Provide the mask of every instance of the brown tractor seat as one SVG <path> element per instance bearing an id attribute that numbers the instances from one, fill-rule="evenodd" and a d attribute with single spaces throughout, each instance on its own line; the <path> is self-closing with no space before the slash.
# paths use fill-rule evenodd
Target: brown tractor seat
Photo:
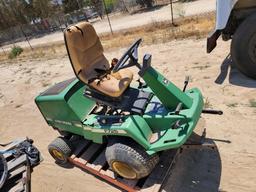
<path id="1" fill-rule="evenodd" d="M 81 81 L 100 92 L 111 97 L 119 97 L 125 91 L 132 81 L 133 75 L 131 71 L 127 69 L 120 70 L 116 73 L 106 74 L 110 67 L 109 63 L 103 53 L 103 47 L 97 34 L 94 28 L 90 23 L 86 22 L 82 22 L 72 26 L 68 27 L 64 32 L 65 43 L 70 60 L 71 64 L 76 75 Z M 102 74 L 102 71 L 105 72 L 105 74 Z"/>

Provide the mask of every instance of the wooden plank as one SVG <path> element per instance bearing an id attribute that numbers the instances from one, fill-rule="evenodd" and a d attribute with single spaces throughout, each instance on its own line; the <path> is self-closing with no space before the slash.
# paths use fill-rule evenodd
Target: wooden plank
<path id="1" fill-rule="evenodd" d="M 107 149 L 104 149 L 96 159 L 96 160 L 92 162 L 94 166 L 93 168 L 98 171 L 100 171 L 102 168 L 106 163 L 105 150 Z"/>
<path id="2" fill-rule="evenodd" d="M 26 166 L 22 166 L 17 169 L 10 172 L 9 173 L 8 179 L 10 179 L 17 175 L 22 173 L 25 172 L 26 172 Z"/>
<path id="3" fill-rule="evenodd" d="M 31 169 L 29 165 L 27 167 L 26 165 L 26 170 L 23 174 L 23 178 L 24 190 L 26 192 L 30 192 L 30 188 L 31 176 L 31 170 L 29 169 Z"/>
<path id="4" fill-rule="evenodd" d="M 127 180 L 117 176 L 111 169 L 103 170 L 102 168 L 107 162 L 105 156 L 105 150 L 106 150 L 105 146 L 93 143 L 86 145 L 79 145 L 76 150 L 77 154 L 78 154 L 84 151 L 80 156 L 74 155 L 69 159 L 71 163 L 89 172 L 94 175 L 98 176 L 102 179 L 109 182 L 114 185 L 117 186 L 126 191 L 135 191 L 140 190 L 136 187 L 140 181 L 140 187 L 143 184 L 141 192 L 158 192 L 161 188 L 165 180 L 168 175 L 177 155 L 178 150 L 171 150 L 163 152 L 160 158 L 159 162 L 152 172 L 148 177 L 145 182 L 142 180 Z M 92 158 L 96 156 L 96 159 L 91 162 Z"/>
<path id="5" fill-rule="evenodd" d="M 20 192 L 24 191 L 24 187 L 23 182 L 18 182 L 20 183 L 16 183 L 18 184 L 16 185 L 9 190 L 9 192 Z"/>
<path id="6" fill-rule="evenodd" d="M 72 160 L 79 162 L 80 164 L 84 164 L 84 166 L 87 162 L 87 161 L 81 158 L 75 158 Z"/>
<path id="7" fill-rule="evenodd" d="M 87 163 L 86 166 L 88 166 L 90 168 L 94 169 L 95 167 L 95 165 L 93 164 Z"/>
<path id="8" fill-rule="evenodd" d="M 105 170 L 101 170 L 100 173 L 109 177 L 113 179 L 116 179 L 116 176 L 114 172 L 108 169 L 109 170 L 103 171 Z"/>
<path id="9" fill-rule="evenodd" d="M 77 157 L 85 147 L 91 143 L 91 141 L 83 139 L 82 141 L 81 139 L 81 144 L 80 142 L 78 146 L 76 146 L 76 148 L 72 156 L 70 157 L 73 159 Z"/>
<path id="10" fill-rule="evenodd" d="M 0 151 L 4 152 L 3 153 L 3 155 L 6 159 L 7 158 L 13 155 L 14 154 L 10 151 L 18 145 L 26 140 L 26 138 L 21 138 L 19 139 L 18 139 L 12 142 L 8 145 L 4 147 L 1 147 Z"/>
<path id="11" fill-rule="evenodd" d="M 94 144 L 90 145 L 88 149 L 81 155 L 79 159 L 85 160 L 85 163 L 89 161 L 90 161 L 90 160 L 98 151 L 101 147 L 101 146 L 100 144 L 92 143 Z"/>
<path id="12" fill-rule="evenodd" d="M 159 163 L 158 163 L 149 176 L 143 186 L 141 190 L 141 192 L 157 192 L 160 190 L 163 183 L 170 170 L 175 160 L 175 157 L 177 153 L 177 150 L 169 150 L 162 153 L 164 154 L 161 155 Z"/>
<path id="13" fill-rule="evenodd" d="M 3 155 L 5 159 L 6 159 L 13 155 L 14 154 L 10 151 L 6 151 Z"/>
<path id="14" fill-rule="evenodd" d="M 4 147 L 1 147 L 1 152 L 2 150 L 5 151 L 9 150 L 13 149 L 13 148 L 26 140 L 28 139 L 24 138 L 20 138 L 18 139 L 17 139 L 12 142 L 8 145 Z"/>
<path id="15" fill-rule="evenodd" d="M 129 186 L 133 188 L 135 187 L 139 180 L 130 180 L 117 177 L 117 180 L 120 182 L 124 183 L 124 184 Z"/>
<path id="16" fill-rule="evenodd" d="M 27 162 L 27 158 L 26 154 L 24 154 L 19 157 L 8 162 L 7 163 L 8 171 L 10 171 L 16 167 L 21 165 L 22 164 L 26 163 Z"/>
<path id="17" fill-rule="evenodd" d="M 70 162 L 77 166 L 78 167 L 82 169 L 86 170 L 92 174 L 96 176 L 101 178 L 101 180 L 105 181 L 113 185 L 114 185 L 123 190 L 131 192 L 136 192 L 137 190 L 130 187 L 106 175 L 101 173 L 102 171 L 103 173 L 106 171 L 102 170 L 100 172 L 93 169 L 70 158 Z"/>

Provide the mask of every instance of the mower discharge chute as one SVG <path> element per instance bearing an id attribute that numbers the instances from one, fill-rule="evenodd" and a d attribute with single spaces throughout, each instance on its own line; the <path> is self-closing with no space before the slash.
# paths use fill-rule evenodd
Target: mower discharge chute
<path id="1" fill-rule="evenodd" d="M 196 88 L 188 90 L 181 90 L 151 66 L 151 54 L 144 55 L 142 65 L 138 61 L 138 48 L 142 40 L 140 39 L 131 46 L 112 69 L 104 55 L 102 46 L 93 26 L 88 23 L 80 23 L 67 29 L 64 33 L 67 50 L 72 66 L 77 78 L 62 82 L 53 86 L 38 96 L 35 100 L 38 107 L 48 124 L 59 131 L 63 136 L 56 139 L 49 146 L 49 151 L 58 163 L 66 163 L 68 158 L 71 154 L 74 147 L 67 139 L 74 135 L 78 135 L 83 137 L 96 143 L 102 143 L 107 142 L 106 159 L 113 170 L 124 178 L 133 179 L 138 179 L 147 176 L 158 162 L 160 152 L 169 149 L 178 148 L 184 144 L 192 133 L 199 119 L 203 109 L 203 99 L 200 91 Z M 138 74 L 146 83 L 142 83 L 132 82 L 133 76 L 132 72 L 128 68 L 136 65 L 139 70 Z"/>

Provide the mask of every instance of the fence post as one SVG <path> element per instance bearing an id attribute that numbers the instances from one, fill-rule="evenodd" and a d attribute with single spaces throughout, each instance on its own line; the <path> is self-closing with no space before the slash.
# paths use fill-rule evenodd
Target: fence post
<path id="1" fill-rule="evenodd" d="M 171 14 L 171 23 L 173 27 L 177 27 L 178 25 L 174 23 L 174 17 L 173 4 L 173 0 L 170 0 Z"/>
<path id="2" fill-rule="evenodd" d="M 3 47 L 2 48 L 3 52 L 6 56 L 7 55 Z"/>
<path id="3" fill-rule="evenodd" d="M 103 2 L 105 10 L 107 17 L 110 29 L 112 35 L 113 35 L 113 31 L 112 28 L 109 17 L 106 5 L 105 0 L 103 0 Z"/>
<path id="4" fill-rule="evenodd" d="M 20 29 L 26 40 L 28 44 L 32 51 L 33 51 L 33 48 L 30 43 L 28 38 L 27 37 L 27 36 L 23 30 L 21 25 L 20 24 Z"/>
<path id="5" fill-rule="evenodd" d="M 130 15 L 130 13 L 124 1 L 125 0 L 121 0 L 121 1 L 123 4 L 125 11 L 129 13 Z"/>
<path id="6" fill-rule="evenodd" d="M 173 2 L 174 1 L 170 0 L 171 12 L 171 19 L 172 25 L 174 25 L 174 21 L 173 8 Z"/>

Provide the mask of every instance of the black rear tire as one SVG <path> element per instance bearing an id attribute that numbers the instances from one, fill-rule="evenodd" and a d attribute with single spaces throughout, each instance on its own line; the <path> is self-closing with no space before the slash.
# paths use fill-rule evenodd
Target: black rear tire
<path id="1" fill-rule="evenodd" d="M 72 150 L 73 150 L 72 144 L 67 138 L 61 137 L 57 137 L 56 139 L 51 142 L 48 146 L 48 150 L 51 155 L 55 160 L 57 164 L 63 165 L 68 163 L 68 157 L 72 154 Z"/>
<path id="2" fill-rule="evenodd" d="M 242 22 L 236 31 L 233 37 L 231 47 L 231 55 L 234 63 L 237 68 L 243 73 L 247 76 L 256 79 L 256 14 L 253 14 Z"/>
<path id="3" fill-rule="evenodd" d="M 158 154 L 155 154 L 151 156 L 147 154 L 143 147 L 141 146 L 131 139 L 127 138 L 110 138 L 108 141 L 108 145 L 105 153 L 107 161 L 109 165 L 112 169 L 114 171 L 121 176 L 127 179 L 139 179 L 145 177 L 150 174 L 153 169 L 158 162 L 159 158 Z"/>

